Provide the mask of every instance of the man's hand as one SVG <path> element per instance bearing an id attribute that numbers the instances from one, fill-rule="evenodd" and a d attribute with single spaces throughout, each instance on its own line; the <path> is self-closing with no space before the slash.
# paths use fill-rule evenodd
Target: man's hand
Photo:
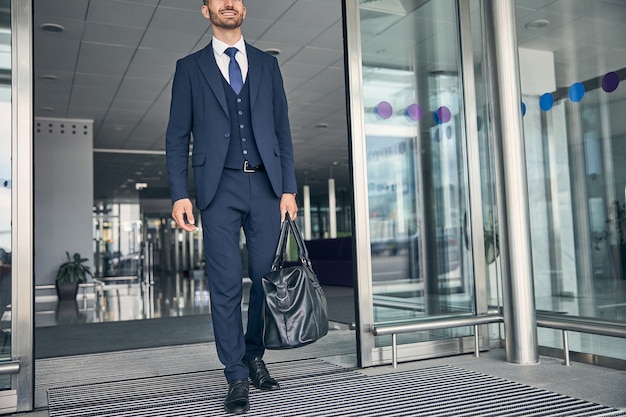
<path id="1" fill-rule="evenodd" d="M 190 199 L 181 199 L 174 202 L 172 213 L 172 217 L 176 222 L 177 226 L 183 230 L 191 232 L 196 230 L 195 223 L 195 219 L 193 213 L 193 207 L 192 203 Z M 188 220 L 185 223 L 185 217 Z"/>
<path id="2" fill-rule="evenodd" d="M 298 209 L 295 196 L 294 194 L 284 193 L 281 198 L 280 205 L 281 217 L 281 221 L 285 221 L 285 213 L 288 212 L 292 220 L 295 220 Z"/>

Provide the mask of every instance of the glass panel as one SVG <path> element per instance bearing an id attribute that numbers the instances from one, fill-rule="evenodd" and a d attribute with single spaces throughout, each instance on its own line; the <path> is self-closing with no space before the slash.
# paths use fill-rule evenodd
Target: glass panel
<path id="1" fill-rule="evenodd" d="M 11 313 L 10 308 L 12 293 L 12 274 L 11 261 L 12 245 L 11 241 L 12 233 L 11 222 L 12 190 L 12 138 L 11 133 L 12 119 L 11 96 L 11 38 L 10 15 L 10 2 L 1 2 L 0 15 L 0 344 L 0 361 L 11 361 Z M 0 389 L 10 389 L 10 376 L 0 377 Z"/>
<path id="2" fill-rule="evenodd" d="M 626 53 L 622 45 L 625 33 L 626 9 L 624 2 L 590 2 L 517 0 L 516 4 L 521 67 L 524 120 L 530 205 L 536 305 L 539 311 L 607 320 L 624 323 L 626 318 L 626 221 L 624 206 L 626 199 L 626 171 L 624 163 L 626 148 L 626 125 L 623 115 L 626 108 L 626 91 L 622 82 L 626 76 Z M 578 334 L 572 334 L 569 341 L 571 350 L 626 359 L 626 340 Z M 539 328 L 539 345 L 561 348 L 560 333 Z"/>
<path id="3" fill-rule="evenodd" d="M 142 250 L 144 244 L 142 232 L 143 228 L 139 204 L 132 204 L 101 204 L 94 209 L 94 238 L 95 248 L 94 253 L 96 277 L 127 276 L 136 276 L 140 273 Z"/>
<path id="4" fill-rule="evenodd" d="M 481 11 L 481 0 L 470 0 L 472 45 L 474 60 L 474 79 L 476 95 L 477 123 L 477 135 L 479 151 L 483 226 L 484 248 L 485 262 L 487 266 L 485 283 L 488 311 L 497 311 L 503 307 L 501 280 L 501 267 L 499 253 L 499 240 L 496 197 L 496 186 L 494 148 L 494 141 L 491 133 L 494 129 L 490 125 L 490 108 L 488 75 L 484 69 L 486 69 L 486 55 L 483 43 L 485 38 L 483 18 Z M 502 326 L 491 325 L 489 329 L 492 346 L 505 337 L 501 332 Z"/>
<path id="5" fill-rule="evenodd" d="M 474 310 L 471 255 L 465 242 L 464 229 L 469 216 L 464 142 L 462 85 L 456 1 L 452 0 L 397 2 L 395 6 L 362 0 L 360 4 L 369 206 L 374 312 L 375 323 L 417 320 L 437 316 L 472 314 Z M 468 334 L 465 328 L 406 336 L 407 340 L 424 340 Z"/>

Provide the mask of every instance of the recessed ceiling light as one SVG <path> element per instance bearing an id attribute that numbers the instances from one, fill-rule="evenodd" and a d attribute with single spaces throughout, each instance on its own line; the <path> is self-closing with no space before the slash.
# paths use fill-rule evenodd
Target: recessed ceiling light
<path id="1" fill-rule="evenodd" d="M 265 52 L 273 56 L 277 56 L 282 52 L 278 49 L 276 48 L 267 48 L 269 49 L 265 49 Z"/>
<path id="2" fill-rule="evenodd" d="M 53 107 L 40 107 L 40 111 L 48 112 L 52 112 L 56 109 Z"/>
<path id="3" fill-rule="evenodd" d="M 316 128 L 327 128 L 329 127 L 328 123 L 318 123 L 316 126 Z"/>
<path id="4" fill-rule="evenodd" d="M 542 29 L 546 27 L 550 24 L 550 21 L 546 19 L 538 19 L 531 21 L 526 24 L 525 27 L 530 30 Z"/>
<path id="5" fill-rule="evenodd" d="M 48 81 L 56 81 L 60 78 L 58 76 L 51 74 L 45 74 L 40 76 L 40 79 Z"/>
<path id="6" fill-rule="evenodd" d="M 52 23 L 45 23 L 40 26 L 42 30 L 49 32 L 57 33 L 65 31 L 64 27 L 58 24 Z"/>

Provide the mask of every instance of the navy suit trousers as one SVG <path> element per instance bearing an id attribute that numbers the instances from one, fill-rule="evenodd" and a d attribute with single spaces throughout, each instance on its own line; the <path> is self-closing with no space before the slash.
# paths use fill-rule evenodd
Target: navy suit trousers
<path id="1" fill-rule="evenodd" d="M 201 213 L 206 263 L 210 294 L 212 319 L 218 356 L 225 367 L 224 372 L 228 382 L 248 378 L 248 368 L 242 363 L 243 358 L 262 357 L 264 352 L 262 311 L 264 303 L 264 294 L 261 279 L 271 268 L 280 232 L 280 200 L 275 194 L 265 171 L 246 173 L 241 170 L 224 169 L 217 191 L 210 205 Z M 242 227 L 245 234 L 249 265 L 248 273 L 252 283 L 250 291 L 247 327 L 245 336 L 243 330 L 241 304 L 243 287 L 240 242 L 240 231 Z"/>

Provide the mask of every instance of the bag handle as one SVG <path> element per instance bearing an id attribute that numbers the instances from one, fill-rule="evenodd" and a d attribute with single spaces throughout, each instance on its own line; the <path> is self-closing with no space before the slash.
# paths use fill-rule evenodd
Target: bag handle
<path id="1" fill-rule="evenodd" d="M 289 213 L 287 213 L 285 218 L 289 226 L 296 242 L 298 255 L 301 263 L 304 265 L 311 267 L 311 263 L 307 249 L 302 236 L 296 222 L 291 219 Z"/>
<path id="2" fill-rule="evenodd" d="M 281 232 L 274 259 L 272 266 L 272 272 L 282 268 L 286 255 L 286 247 L 290 230 L 293 234 L 297 247 L 298 257 L 303 265 L 311 267 L 311 263 L 309 257 L 307 248 L 297 225 L 290 217 L 289 213 L 285 213 L 285 219 L 281 227 Z"/>

